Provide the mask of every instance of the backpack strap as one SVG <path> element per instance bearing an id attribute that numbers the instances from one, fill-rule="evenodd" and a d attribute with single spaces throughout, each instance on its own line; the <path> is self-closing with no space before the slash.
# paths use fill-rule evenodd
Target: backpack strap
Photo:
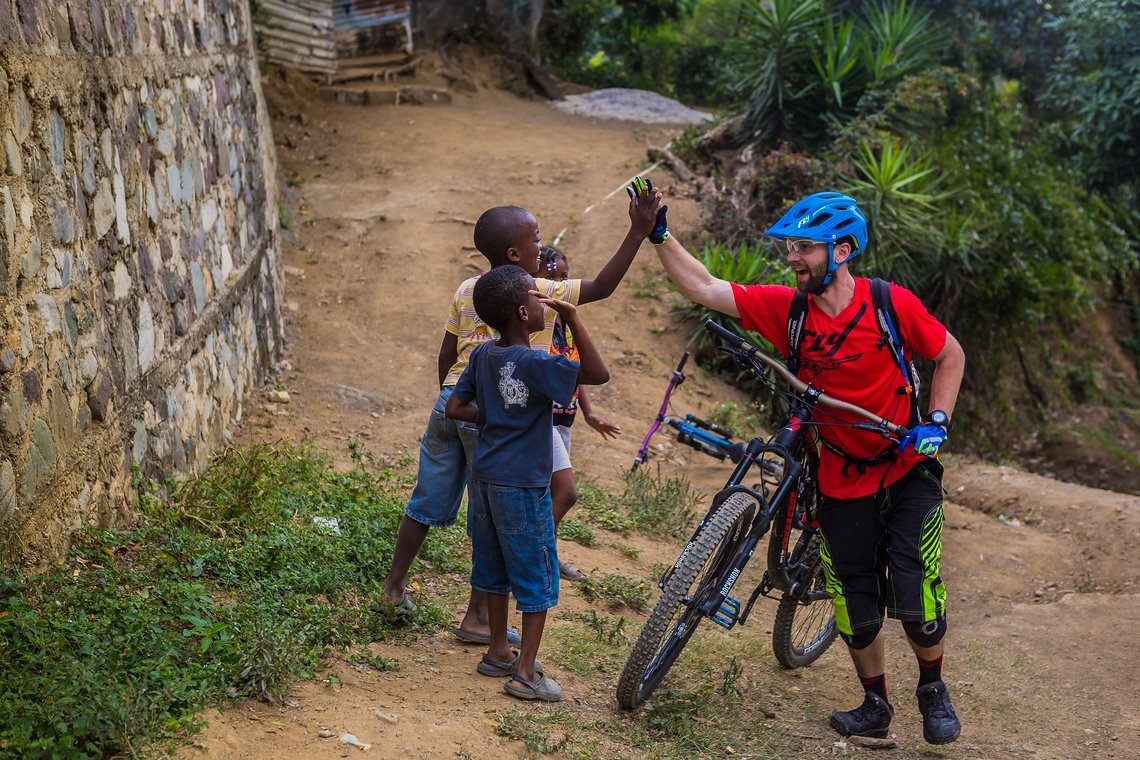
<path id="1" fill-rule="evenodd" d="M 913 361 L 906 358 L 906 342 L 899 328 L 900 321 L 894 308 L 890 293 L 890 283 L 878 278 L 869 280 L 876 323 L 880 331 L 881 337 L 878 346 L 879 350 L 886 347 L 890 350 L 895 363 L 899 368 L 904 383 L 895 391 L 900 394 L 910 396 L 911 403 L 910 426 L 914 427 L 922 422 L 919 410 L 919 397 L 921 389 L 920 376 Z"/>
<path id="2" fill-rule="evenodd" d="M 787 363 L 788 369 L 793 375 L 797 374 L 800 363 L 800 349 L 803 339 L 808 307 L 808 294 L 795 288 L 788 315 L 787 330 L 789 346 L 789 353 Z"/>

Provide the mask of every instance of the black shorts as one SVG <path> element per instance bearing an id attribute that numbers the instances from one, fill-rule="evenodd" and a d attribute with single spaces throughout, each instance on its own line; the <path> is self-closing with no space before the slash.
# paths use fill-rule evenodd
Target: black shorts
<path id="1" fill-rule="evenodd" d="M 821 554 L 828 591 L 833 596 L 837 628 L 847 635 L 880 627 L 885 613 L 890 617 L 909 622 L 927 622 L 945 616 L 946 592 L 940 576 L 941 535 L 943 520 L 942 466 L 935 459 L 916 465 L 901 479 L 873 495 L 856 499 L 822 499 L 819 521 L 823 542 Z"/>

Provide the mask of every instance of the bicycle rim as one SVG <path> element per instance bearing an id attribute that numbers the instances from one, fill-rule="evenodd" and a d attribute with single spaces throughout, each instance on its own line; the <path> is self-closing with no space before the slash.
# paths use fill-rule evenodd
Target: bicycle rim
<path id="1" fill-rule="evenodd" d="M 780 600 L 773 626 L 773 650 L 777 660 L 783 668 L 793 669 L 807 666 L 820 657 L 837 637 L 837 632 L 831 599 L 826 599 L 805 603 L 801 600 L 785 594 Z M 814 536 L 803 560 L 815 565 L 808 593 L 825 590 L 823 569 L 819 559 L 819 536 Z"/>
<path id="2" fill-rule="evenodd" d="M 622 708 L 632 709 L 644 702 L 660 683 L 677 659 L 701 620 L 700 605 L 717 589 L 721 567 L 731 556 L 730 551 L 749 524 L 754 501 L 743 494 L 734 494 L 719 507 L 694 538 L 691 548 L 671 576 L 632 649 L 618 683 L 617 701 Z"/>

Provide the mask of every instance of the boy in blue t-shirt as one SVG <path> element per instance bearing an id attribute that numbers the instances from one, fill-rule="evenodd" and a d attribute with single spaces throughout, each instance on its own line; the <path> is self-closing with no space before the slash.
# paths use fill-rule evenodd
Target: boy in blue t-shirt
<path id="1" fill-rule="evenodd" d="M 487 592 L 490 630 L 490 647 L 476 669 L 487 676 L 513 676 L 503 687 L 508 694 L 524 699 L 561 700 L 561 689 L 554 680 L 545 676 L 536 658 L 548 610 L 558 603 L 559 573 L 549 485 L 553 466 L 552 401 L 567 404 L 579 384 L 596 385 L 609 381 L 608 371 L 572 303 L 540 297 L 532 277 L 519 267 L 508 265 L 493 269 L 478 280 L 473 295 L 475 309 L 481 319 L 500 333 L 500 339 L 476 347 L 446 406 L 447 417 L 476 423 L 479 432 L 474 455 L 468 525 L 473 545 L 472 588 Z M 529 335 L 544 328 L 544 304 L 556 310 L 577 337 L 580 362 L 531 349 Z M 513 592 L 522 618 L 522 644 L 517 655 L 507 641 L 508 594 Z"/>

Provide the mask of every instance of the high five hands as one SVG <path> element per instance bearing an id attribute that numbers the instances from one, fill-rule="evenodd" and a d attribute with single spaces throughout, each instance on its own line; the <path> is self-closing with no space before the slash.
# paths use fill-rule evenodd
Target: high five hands
<path id="1" fill-rule="evenodd" d="M 649 237 L 650 241 L 655 244 L 662 244 L 669 236 L 666 216 L 668 205 L 661 205 L 662 194 L 654 188 L 650 179 L 635 176 L 626 190 L 630 198 L 629 212 L 632 224 L 638 232 Z"/>

